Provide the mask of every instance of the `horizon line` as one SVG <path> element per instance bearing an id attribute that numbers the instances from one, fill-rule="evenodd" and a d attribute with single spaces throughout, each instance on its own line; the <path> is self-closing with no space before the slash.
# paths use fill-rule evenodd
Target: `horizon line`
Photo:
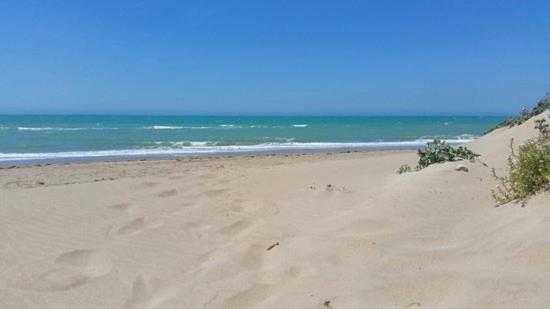
<path id="1" fill-rule="evenodd" d="M 0 116 L 118 116 L 155 117 L 238 117 L 510 117 L 514 114 L 204 114 L 200 113 L 194 114 L 174 113 L 170 114 L 166 113 L 151 113 L 149 114 L 141 113 L 62 113 L 0 113 Z"/>

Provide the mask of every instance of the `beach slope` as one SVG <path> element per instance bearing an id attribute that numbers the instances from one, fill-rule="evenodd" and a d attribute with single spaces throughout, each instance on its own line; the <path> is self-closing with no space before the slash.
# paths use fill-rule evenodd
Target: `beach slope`
<path id="1" fill-rule="evenodd" d="M 531 120 L 521 126 L 499 129 L 467 145 L 482 155 L 479 162 L 453 162 L 431 166 L 419 172 L 398 175 L 395 171 L 403 163 L 414 165 L 417 158 L 414 151 L 388 151 L 355 153 L 259 156 L 122 162 L 107 162 L 10 168 L 0 169 L 0 308 L 424 308 L 488 308 L 547 307 L 550 302 L 550 196 L 542 194 L 531 199 L 525 208 L 513 203 L 496 208 L 489 191 L 497 185 L 491 174 L 491 166 L 503 174 L 511 137 L 518 144 L 536 134 Z M 458 164 L 467 165 L 469 172 L 454 170 Z"/>

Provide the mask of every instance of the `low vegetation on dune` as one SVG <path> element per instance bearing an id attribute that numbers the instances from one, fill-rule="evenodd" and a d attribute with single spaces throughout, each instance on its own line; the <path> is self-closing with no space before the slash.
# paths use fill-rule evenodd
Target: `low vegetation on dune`
<path id="1" fill-rule="evenodd" d="M 401 165 L 397 171 L 398 174 L 400 174 L 408 172 L 412 172 L 412 168 L 407 164 L 402 164 L 404 165 Z"/>
<path id="2" fill-rule="evenodd" d="M 531 110 L 524 108 L 522 110 L 518 115 L 506 119 L 495 126 L 487 130 L 484 134 L 486 134 L 498 128 L 505 127 L 512 127 L 516 125 L 520 125 L 529 119 L 542 113 L 547 110 L 550 110 L 550 93 L 546 93 L 546 95 L 536 103 L 535 107 Z"/>
<path id="3" fill-rule="evenodd" d="M 415 170 L 420 170 L 430 165 L 437 163 L 441 163 L 449 161 L 455 161 L 462 160 L 466 159 L 472 161 L 479 155 L 468 149 L 466 147 L 460 146 L 458 148 L 454 148 L 443 141 L 437 140 L 428 143 L 426 149 L 418 149 L 418 153 L 419 159 L 418 164 Z"/>
<path id="4" fill-rule="evenodd" d="M 418 163 L 414 170 L 419 171 L 433 164 L 466 159 L 472 161 L 479 155 L 468 149 L 462 146 L 455 148 L 443 141 L 437 139 L 430 142 L 428 142 L 426 147 L 417 151 L 419 158 Z M 411 172 L 412 168 L 408 165 L 404 164 L 398 169 L 397 173 L 400 174 L 407 172 Z"/>
<path id="5" fill-rule="evenodd" d="M 514 201 L 524 204 L 531 197 L 541 192 L 550 192 L 550 115 L 548 119 L 539 119 L 535 120 L 538 137 L 528 140 L 515 150 L 513 138 L 510 143 L 510 153 L 507 163 L 507 176 L 499 176 L 493 167 L 492 174 L 499 183 L 496 189 L 492 191 L 492 196 L 498 206 Z M 428 143 L 426 148 L 418 150 L 419 161 L 414 170 L 421 170 L 433 164 L 467 159 L 473 162 L 479 155 L 464 147 L 454 148 L 443 141 L 435 140 Z M 531 118 L 541 114 L 550 109 L 550 92 L 545 97 L 537 102 L 536 106 L 531 110 L 524 109 L 519 115 L 507 119 L 486 132 L 502 127 L 511 127 L 522 124 Z M 410 165 L 404 164 L 396 172 L 400 174 L 413 171 Z"/>
<path id="6" fill-rule="evenodd" d="M 520 202 L 524 205 L 526 200 L 530 197 L 542 191 L 550 191 L 550 127 L 546 119 L 536 120 L 536 128 L 538 131 L 538 137 L 527 141 L 516 151 L 513 146 L 513 139 L 510 144 L 511 154 L 508 158 L 508 170 L 509 174 L 506 176 L 498 176 L 493 168 L 493 176 L 498 180 L 500 184 L 497 189 L 492 191 L 493 197 L 498 206 L 504 204 L 514 201 Z"/>

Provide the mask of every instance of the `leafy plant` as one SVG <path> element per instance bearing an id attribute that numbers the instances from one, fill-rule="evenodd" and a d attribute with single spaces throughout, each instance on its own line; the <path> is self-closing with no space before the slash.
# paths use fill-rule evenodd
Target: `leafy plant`
<path id="1" fill-rule="evenodd" d="M 424 149 L 418 149 L 417 151 L 419 158 L 418 164 L 415 168 L 416 171 L 422 170 L 428 166 L 437 163 L 441 163 L 449 161 L 454 161 L 466 159 L 472 161 L 479 155 L 470 150 L 465 147 L 461 146 L 454 148 L 443 141 L 436 139 L 428 143 Z M 408 165 L 404 163 L 397 171 L 398 174 L 412 171 L 412 168 Z"/>
<path id="2" fill-rule="evenodd" d="M 406 173 L 407 172 L 411 172 L 412 170 L 412 169 L 408 164 L 405 164 L 401 165 L 397 171 L 398 174 Z"/>
<path id="3" fill-rule="evenodd" d="M 532 117 L 540 114 L 547 110 L 550 110 L 550 93 L 546 93 L 546 95 L 536 103 L 535 107 L 530 111 L 526 108 L 523 108 L 521 112 L 516 116 L 506 119 L 498 124 L 494 127 L 489 129 L 484 133 L 486 134 L 498 128 L 505 127 L 511 127 L 516 125 L 520 125 Z"/>
<path id="4" fill-rule="evenodd" d="M 535 128 L 539 131 L 539 135 L 536 139 L 527 141 L 524 145 L 520 146 L 517 152 L 513 148 L 513 139 L 510 144 L 511 154 L 508 158 L 508 164 L 509 176 L 498 177 L 493 167 L 493 175 L 500 183 L 496 190 L 492 190 L 493 199 L 500 205 L 513 201 L 520 201 L 524 202 L 530 197 L 542 191 L 546 191 L 550 190 L 550 131 L 545 119 L 536 121 L 537 124 Z"/>
<path id="5" fill-rule="evenodd" d="M 534 121 L 536 122 L 535 130 L 536 128 L 539 132 L 539 140 L 550 140 L 550 126 L 546 123 L 546 119 L 538 119 Z"/>
<path id="6" fill-rule="evenodd" d="M 550 93 L 546 93 L 545 97 L 538 101 L 536 106 L 533 109 L 531 113 L 533 116 L 538 115 L 542 113 L 547 110 L 550 110 Z"/>
<path id="7" fill-rule="evenodd" d="M 479 155 L 470 150 L 465 147 L 460 146 L 456 149 L 449 145 L 443 141 L 437 139 L 427 143 L 426 149 L 418 149 L 418 153 L 419 159 L 418 164 L 415 170 L 420 170 L 432 164 L 445 162 L 450 161 L 455 161 L 465 159 L 473 161 Z"/>

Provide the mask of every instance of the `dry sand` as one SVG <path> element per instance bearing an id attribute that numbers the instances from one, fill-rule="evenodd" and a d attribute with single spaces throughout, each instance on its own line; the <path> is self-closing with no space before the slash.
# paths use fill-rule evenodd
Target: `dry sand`
<path id="1" fill-rule="evenodd" d="M 525 208 L 513 204 L 495 208 L 489 192 L 495 185 L 489 166 L 503 170 L 511 136 L 519 142 L 534 134 L 532 121 L 519 127 L 498 130 L 468 145 L 482 154 L 481 161 L 488 164 L 464 162 L 470 172 L 455 171 L 458 162 L 435 165 L 420 172 L 397 175 L 394 171 L 403 163 L 415 164 L 416 154 L 412 151 L 262 156 L 248 157 L 93 163 L 0 169 L 0 308 L 404 308 L 487 308 L 550 307 L 550 196 L 542 194 L 532 199 Z"/>

